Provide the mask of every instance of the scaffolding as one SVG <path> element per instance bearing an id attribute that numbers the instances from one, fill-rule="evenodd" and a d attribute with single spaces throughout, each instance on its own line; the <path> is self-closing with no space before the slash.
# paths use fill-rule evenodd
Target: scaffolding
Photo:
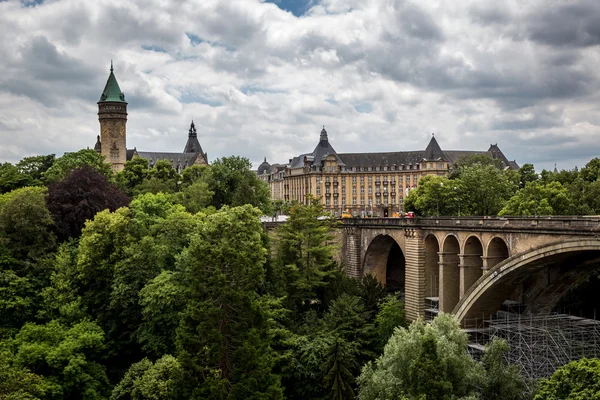
<path id="1" fill-rule="evenodd" d="M 524 316 L 509 310 L 501 310 L 492 318 L 483 318 L 466 321 L 465 330 L 470 337 L 469 352 L 476 360 L 482 356 L 485 345 L 495 338 L 501 338 L 506 340 L 510 346 L 510 350 L 507 356 L 508 363 L 520 366 L 523 375 L 528 378 L 537 379 L 551 376 L 557 368 L 571 361 L 583 358 L 598 358 L 600 354 L 600 321 L 563 314 L 557 314 L 542 316 Z M 519 306 L 516 302 L 514 306 Z"/>

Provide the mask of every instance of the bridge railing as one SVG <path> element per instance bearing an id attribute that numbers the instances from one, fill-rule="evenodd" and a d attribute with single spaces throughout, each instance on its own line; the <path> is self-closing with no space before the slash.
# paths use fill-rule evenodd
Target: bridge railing
<path id="1" fill-rule="evenodd" d="M 342 223 L 346 225 L 371 226 L 424 227 L 439 227 L 450 228 L 454 227 L 471 228 L 502 229 L 528 229 L 551 230 L 582 230 L 589 231 L 600 230 L 600 217 L 558 216 L 550 217 L 427 217 L 405 218 L 355 218 L 343 219 Z"/>

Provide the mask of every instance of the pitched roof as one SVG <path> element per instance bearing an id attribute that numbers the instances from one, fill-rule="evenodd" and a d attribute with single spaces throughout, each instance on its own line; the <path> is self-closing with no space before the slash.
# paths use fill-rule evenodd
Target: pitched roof
<path id="1" fill-rule="evenodd" d="M 99 103 L 104 102 L 117 102 L 126 103 L 124 95 L 119 86 L 115 76 L 114 77 L 113 69 L 112 60 L 111 63 L 110 73 L 107 82 L 100 98 Z"/>
<path id="2" fill-rule="evenodd" d="M 153 166 L 157 161 L 162 160 L 166 160 L 170 162 L 175 168 L 179 166 L 183 168 L 190 166 L 195 164 L 196 160 L 200 153 L 181 153 L 159 152 L 147 152 L 137 151 L 137 155 L 148 160 L 150 166 Z"/>
<path id="3" fill-rule="evenodd" d="M 408 151 L 404 152 L 395 152 L 373 153 L 343 153 L 337 154 L 344 163 L 346 167 L 358 167 L 404 165 L 417 164 L 423 159 L 424 151 Z"/>
<path id="4" fill-rule="evenodd" d="M 436 140 L 434 135 L 432 133 L 432 137 L 424 152 L 423 158 L 427 160 L 436 160 L 442 158 L 444 158 L 444 153 Z"/>

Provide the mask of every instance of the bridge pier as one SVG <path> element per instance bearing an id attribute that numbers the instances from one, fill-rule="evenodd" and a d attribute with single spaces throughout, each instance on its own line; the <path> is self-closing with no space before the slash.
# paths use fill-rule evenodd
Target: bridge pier
<path id="1" fill-rule="evenodd" d="M 440 281 L 439 288 L 439 309 L 443 312 L 451 312 L 458 302 L 459 298 L 460 283 L 461 277 L 459 266 L 459 258 L 457 253 L 451 252 L 439 252 L 439 277 Z"/>
<path id="2" fill-rule="evenodd" d="M 465 293 L 482 275 L 482 259 L 481 254 L 459 254 L 460 282 L 459 293 L 459 297 L 462 297 Z"/>
<path id="3" fill-rule="evenodd" d="M 355 227 L 347 226 L 344 231 L 345 235 L 345 240 L 343 244 L 343 258 L 345 265 L 347 275 L 354 278 L 362 278 L 363 274 L 362 268 L 361 237 L 361 230 Z"/>
<path id="4" fill-rule="evenodd" d="M 424 315 L 424 302 L 426 285 L 425 268 L 425 257 L 424 240 L 422 231 L 412 230 L 405 230 L 405 313 L 407 320 L 412 321 Z"/>

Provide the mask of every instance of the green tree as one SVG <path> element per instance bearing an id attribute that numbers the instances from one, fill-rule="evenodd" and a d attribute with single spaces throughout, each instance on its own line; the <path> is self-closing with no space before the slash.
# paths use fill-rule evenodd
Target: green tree
<path id="1" fill-rule="evenodd" d="M 354 371 L 358 368 L 358 364 L 356 360 L 356 344 L 345 340 L 336 336 L 328 350 L 328 357 L 325 366 L 326 373 L 323 379 L 323 383 L 328 390 L 328 398 L 334 400 L 350 400 L 355 398 L 354 385 L 355 384 Z"/>
<path id="2" fill-rule="evenodd" d="M 405 327 L 406 324 L 404 306 L 402 301 L 396 295 L 389 295 L 380 302 L 380 309 L 375 318 L 376 332 L 380 347 L 382 349 L 394 332 L 397 327 Z"/>
<path id="3" fill-rule="evenodd" d="M 600 177 L 600 158 L 594 158 L 588 162 L 585 167 L 581 169 L 580 174 L 581 178 L 588 182 L 592 182 L 597 181 Z"/>
<path id="4" fill-rule="evenodd" d="M 183 376 L 183 371 L 179 363 L 176 358 L 170 355 L 165 355 L 154 363 L 145 358 L 141 361 L 133 364 L 129 369 L 121 381 L 115 387 L 112 392 L 111 400 L 159 400 L 176 399 L 178 396 L 178 392 Z"/>
<path id="5" fill-rule="evenodd" d="M 290 308 L 299 310 L 310 308 L 316 303 L 318 289 L 326 286 L 335 273 L 335 264 L 333 260 L 333 253 L 334 249 L 332 232 L 334 221 L 328 218 L 321 218 L 324 209 L 316 200 L 309 205 L 294 205 L 290 210 L 289 219 L 279 228 L 278 235 L 277 265 L 282 272 L 281 276 L 285 277 Z"/>
<path id="6" fill-rule="evenodd" d="M 182 171 L 181 176 L 182 183 L 185 187 L 193 184 L 201 180 L 206 174 L 209 168 L 208 166 L 202 165 L 193 165 L 186 168 Z"/>
<path id="7" fill-rule="evenodd" d="M 211 204 L 214 193 L 208 189 L 207 183 L 202 181 L 198 181 L 187 186 L 181 191 L 173 194 L 172 199 L 173 202 L 184 206 L 189 213 L 196 213 L 204 209 Z"/>
<path id="8" fill-rule="evenodd" d="M 42 182 L 43 175 L 53 164 L 55 160 L 55 154 L 51 154 L 49 155 L 45 155 L 26 157 L 17 163 L 16 166 L 21 173 L 29 175 L 34 181 L 37 186 Z"/>
<path id="9" fill-rule="evenodd" d="M 190 295 L 177 335 L 178 358 L 188 375 L 187 384 L 194 398 L 269 399 L 283 398 L 278 376 L 271 372 L 276 359 L 271 346 L 269 315 L 270 303 L 258 293 L 264 284 L 266 251 L 262 244 L 262 227 L 259 220 L 259 210 L 248 206 L 232 208 L 224 207 L 218 212 L 209 216 L 178 261 L 179 268 L 185 271 L 185 281 L 189 283 Z"/>
<path id="10" fill-rule="evenodd" d="M 474 165 L 476 166 L 462 168 L 460 180 L 462 207 L 465 211 L 465 215 L 476 215 L 480 216 L 493 215 L 497 215 L 514 192 L 515 188 L 504 173 L 491 165 L 483 166 Z"/>
<path id="11" fill-rule="evenodd" d="M 13 190 L 27 186 L 33 185 L 34 181 L 30 175 L 20 172 L 17 167 L 9 163 L 0 164 L 0 194 L 9 192 Z"/>
<path id="12" fill-rule="evenodd" d="M 420 180 L 417 188 L 409 192 L 409 195 L 405 201 L 404 206 L 405 211 L 413 211 L 420 215 L 428 216 L 449 215 L 457 215 L 457 191 L 461 183 L 456 180 L 452 181 L 445 177 L 441 177 L 432 175 L 427 175 Z"/>
<path id="13" fill-rule="evenodd" d="M 482 362 L 485 372 L 485 377 L 481 395 L 485 400 L 526 400 L 531 398 L 531 394 L 528 391 L 526 383 L 517 365 L 509 365 L 506 361 L 505 356 L 509 349 L 508 343 L 502 339 L 494 339 L 490 344 L 486 345 Z"/>
<path id="14" fill-rule="evenodd" d="M 502 210 L 498 214 L 500 215 L 525 216 L 534 215 L 537 211 L 537 215 L 568 215 L 572 204 L 572 200 L 570 192 L 558 182 L 554 181 L 544 185 L 533 183 L 529 183 L 510 198 Z"/>
<path id="15" fill-rule="evenodd" d="M 467 336 L 453 317 L 447 314 L 440 314 L 430 325 L 420 320 L 413 322 L 408 329 L 397 328 L 385 347 L 383 354 L 373 363 L 369 363 L 364 367 L 358 380 L 360 387 L 359 400 L 377 399 L 394 399 L 406 396 L 413 398 L 450 399 L 474 394 L 479 373 L 477 364 L 467 353 Z"/>
<path id="16" fill-rule="evenodd" d="M 40 187 L 26 187 L 4 194 L 0 196 L 0 246 L 4 245 L 11 253 L 14 258 L 23 261 L 30 259 L 37 259 L 54 248 L 55 238 L 51 230 L 53 221 L 46 205 L 46 199 L 47 189 Z"/>
<path id="17" fill-rule="evenodd" d="M 583 358 L 579 360 L 570 362 L 556 370 L 552 377 L 541 381 L 535 396 L 533 400 L 558 400 L 562 399 L 583 400 L 595 400 L 600 399 L 600 360 Z"/>
<path id="18" fill-rule="evenodd" d="M 520 188 L 525 187 L 526 183 L 538 181 L 538 176 L 536 172 L 533 164 L 527 163 L 520 167 L 518 172 L 519 174 Z"/>
<path id="19" fill-rule="evenodd" d="M 43 376 L 49 384 L 53 386 L 54 395 L 47 397 L 53 399 L 74 399 L 78 398 L 95 399 L 105 399 L 108 394 L 108 381 L 104 368 L 99 362 L 101 358 L 104 347 L 103 341 L 104 335 L 101 329 L 94 323 L 84 321 L 69 328 L 53 321 L 45 325 L 26 324 L 9 344 L 13 351 L 12 365 L 17 368 L 26 368 L 36 375 Z"/>
<path id="20" fill-rule="evenodd" d="M 149 175 L 151 170 L 147 159 L 140 157 L 134 157 L 133 159 L 126 162 L 122 171 L 118 173 L 116 179 L 119 185 L 131 195 L 133 195 L 137 186 L 141 184 Z"/>
<path id="21" fill-rule="evenodd" d="M 250 204 L 260 209 L 265 215 L 271 215 L 272 212 L 269 187 L 258 178 L 255 172 L 251 170 L 252 165 L 248 159 L 242 157 L 232 156 L 219 159 L 212 163 L 207 172 L 205 179 L 208 184 L 210 191 L 214 192 L 212 203 L 217 209 L 225 205 L 238 206 L 246 204 Z"/>
<path id="22" fill-rule="evenodd" d="M 60 180 L 67 176 L 74 169 L 87 165 L 95 169 L 100 173 L 111 179 L 113 174 L 111 165 L 105 162 L 105 157 L 94 150 L 90 149 L 85 149 L 75 152 L 66 154 L 56 159 L 52 166 L 42 173 L 43 180 L 49 184 Z"/>

